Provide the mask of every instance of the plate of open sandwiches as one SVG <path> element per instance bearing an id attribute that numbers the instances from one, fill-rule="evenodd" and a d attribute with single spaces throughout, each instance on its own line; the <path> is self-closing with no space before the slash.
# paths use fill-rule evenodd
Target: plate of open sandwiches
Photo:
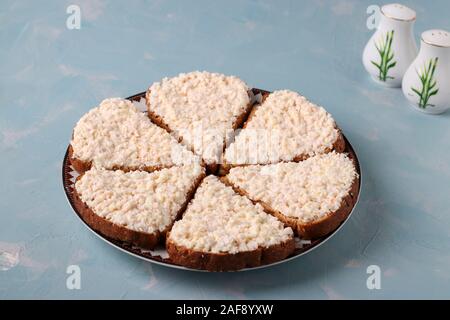
<path id="1" fill-rule="evenodd" d="M 75 126 L 62 166 L 63 185 L 70 204 L 81 221 L 101 239 L 121 250 L 145 260 L 170 267 L 200 271 L 233 271 L 250 270 L 270 266 L 291 260 L 311 251 L 335 234 L 349 218 L 357 202 L 360 188 L 361 172 L 356 153 L 330 114 L 298 93 L 287 90 L 270 92 L 249 87 L 239 78 L 215 73 L 195 71 L 164 79 L 151 85 L 148 90 L 125 99 L 115 98 L 106 99 L 80 118 Z"/>

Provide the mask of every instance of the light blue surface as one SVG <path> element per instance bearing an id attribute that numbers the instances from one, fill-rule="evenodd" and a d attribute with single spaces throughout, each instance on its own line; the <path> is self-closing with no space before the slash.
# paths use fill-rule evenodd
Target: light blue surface
<path id="1" fill-rule="evenodd" d="M 372 32 L 366 28 L 366 7 L 375 1 L 334 0 L 268 2 L 263 1 L 129 1 L 12 1 L 1 0 L 0 7 L 0 238 L 0 263 L 10 263 L 0 274 L 0 298 L 298 298 L 450 298 L 450 112 L 440 116 L 428 116 L 411 110 L 399 89 L 387 89 L 375 85 L 366 74 L 361 63 L 361 52 Z M 163 77 L 198 69 L 237 75 L 253 86 L 270 90 L 286 88 L 299 91 L 331 112 L 357 151 L 362 165 L 364 180 L 360 202 L 352 218 L 333 239 L 309 255 L 273 268 L 251 272 L 228 274 L 193 273 L 153 265 L 129 256 L 109 246 L 89 232 L 73 213 L 66 200 L 61 183 L 60 166 L 74 126 L 79 117 L 105 97 L 126 96 L 145 90 L 149 84 Z M 450 2 L 440 1 L 402 1 L 417 11 L 416 35 L 429 28 L 450 29 Z M 66 25 L 66 9 L 69 4 L 80 4 L 83 22 L 80 30 L 67 30 Z M 66 285 L 66 267 L 73 264 L 81 267 L 81 290 L 67 290 Z M 381 290 L 368 290 L 366 268 L 370 265 L 379 265 L 382 271 Z"/>

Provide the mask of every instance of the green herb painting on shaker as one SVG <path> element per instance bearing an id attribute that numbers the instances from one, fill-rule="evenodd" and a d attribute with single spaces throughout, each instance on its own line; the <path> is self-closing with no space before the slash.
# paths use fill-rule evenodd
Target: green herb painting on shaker
<path id="1" fill-rule="evenodd" d="M 429 106 L 434 108 L 434 104 L 429 104 L 429 100 L 432 96 L 436 95 L 440 90 L 436 87 L 438 82 L 434 79 L 434 75 L 438 62 L 438 57 L 429 60 L 428 64 L 425 64 L 422 70 L 416 72 L 420 79 L 422 86 L 420 91 L 414 87 L 410 89 L 417 94 L 420 98 L 419 103 L 419 107 L 424 109 Z"/>
<path id="2" fill-rule="evenodd" d="M 380 62 L 371 61 L 371 63 L 377 67 L 379 71 L 379 77 L 378 75 L 379 80 L 384 82 L 388 79 L 394 79 L 394 77 L 388 76 L 388 70 L 396 66 L 396 61 L 393 61 L 394 57 L 394 53 L 392 50 L 392 44 L 394 36 L 394 30 L 390 30 L 392 31 L 387 32 L 385 37 L 382 37 L 378 44 L 375 41 L 375 46 L 380 56 Z"/>

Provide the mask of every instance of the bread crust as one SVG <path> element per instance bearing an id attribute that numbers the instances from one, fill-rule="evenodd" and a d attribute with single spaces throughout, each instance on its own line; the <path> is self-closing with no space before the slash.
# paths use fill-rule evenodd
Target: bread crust
<path id="1" fill-rule="evenodd" d="M 80 174 L 82 174 L 92 168 L 92 161 L 88 161 L 88 162 L 80 160 L 74 157 L 73 152 L 73 148 L 71 144 L 69 146 L 69 160 L 74 169 Z M 125 172 L 136 171 L 141 171 L 152 172 L 172 167 L 173 166 L 153 166 L 135 167 L 115 166 L 109 169 L 110 170 L 121 170 Z"/>
<path id="2" fill-rule="evenodd" d="M 193 187 L 189 191 L 186 198 L 186 201 L 177 213 L 176 217 L 173 222 L 162 231 L 157 230 L 153 233 L 148 233 L 132 230 L 120 225 L 114 223 L 94 213 L 92 209 L 85 203 L 81 199 L 75 187 L 73 189 L 73 200 L 75 208 L 85 222 L 93 229 L 110 238 L 135 245 L 145 249 L 154 249 L 156 245 L 163 241 L 167 233 L 172 227 L 173 223 L 180 218 L 182 214 L 185 210 L 189 202 L 192 198 L 197 188 L 203 179 L 205 175 L 201 174 L 194 183 Z M 83 174 L 76 179 L 81 179 Z"/>
<path id="3" fill-rule="evenodd" d="M 170 133 L 173 133 L 173 131 L 168 124 L 164 122 L 163 118 L 157 114 L 151 109 L 150 102 L 150 95 L 151 91 L 149 88 L 146 92 L 145 97 L 147 109 L 148 116 L 152 122 L 164 129 Z M 246 108 L 244 112 L 238 116 L 232 126 L 232 129 L 235 130 L 241 127 L 246 120 L 248 115 L 251 111 L 253 107 L 252 103 L 249 103 Z M 205 164 L 207 173 L 216 174 L 219 168 L 219 163 L 212 163 L 210 164 Z M 178 140 L 179 143 L 182 143 L 184 137 L 179 137 Z M 191 148 L 189 149 L 195 154 L 194 150 Z M 223 151 L 225 148 L 225 140 L 224 143 L 224 147 Z M 222 151 L 221 157 L 224 156 Z"/>
<path id="4" fill-rule="evenodd" d="M 74 153 L 72 145 L 70 143 L 68 150 L 68 154 L 69 160 L 73 168 L 80 174 L 82 174 L 87 171 L 92 167 L 92 162 L 90 161 L 88 162 L 80 160 L 74 157 Z"/>
<path id="5" fill-rule="evenodd" d="M 250 197 L 247 191 L 235 185 L 226 177 L 222 177 L 221 179 L 225 184 L 230 186 L 239 194 L 248 198 L 255 203 L 259 203 L 266 211 L 280 220 L 287 226 L 291 227 L 296 235 L 303 239 L 311 240 L 323 237 L 336 230 L 341 223 L 348 217 L 356 203 L 359 190 L 359 178 L 355 176 L 348 194 L 342 199 L 340 206 L 336 211 L 329 213 L 317 220 L 306 223 L 302 222 L 300 219 L 287 216 L 271 207 L 268 203 L 259 200 L 255 200 Z"/>
<path id="6" fill-rule="evenodd" d="M 224 253 L 212 253 L 193 250 L 176 244 L 171 240 L 169 234 L 166 241 L 166 248 L 173 263 L 187 267 L 192 268 L 210 271 L 233 271 L 245 268 L 255 267 L 276 262 L 285 259 L 295 251 L 295 242 L 293 238 L 279 244 L 264 248 L 262 247 L 252 251 L 239 252 L 234 254 Z"/>
<path id="7" fill-rule="evenodd" d="M 345 151 L 346 145 L 341 129 L 336 125 L 335 127 L 338 131 L 338 136 L 331 148 L 326 148 L 324 153 L 328 153 L 334 151 L 341 153 Z M 226 175 L 233 167 L 246 166 L 250 164 L 228 164 L 223 156 L 223 161 L 218 170 L 218 175 L 222 176 Z M 261 103 L 252 107 L 251 111 L 250 111 L 246 120 L 243 125 L 244 130 L 251 121 L 255 114 L 258 108 L 267 98 L 271 94 L 267 93 L 262 93 L 262 99 Z M 306 154 L 299 154 L 293 158 L 290 162 L 299 162 L 308 159 L 310 156 Z M 282 160 L 278 162 L 283 162 Z"/>

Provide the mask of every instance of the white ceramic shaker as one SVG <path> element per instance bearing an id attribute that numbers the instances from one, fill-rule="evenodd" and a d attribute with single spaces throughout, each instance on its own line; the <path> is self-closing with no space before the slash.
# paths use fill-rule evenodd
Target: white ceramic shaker
<path id="1" fill-rule="evenodd" d="M 402 88 L 403 92 L 406 97 L 416 109 L 425 113 L 434 114 L 438 114 L 444 112 L 450 108 L 450 32 L 442 30 L 430 30 L 423 33 L 421 39 L 421 46 L 419 54 L 405 74 L 403 81 Z"/>
<path id="2" fill-rule="evenodd" d="M 367 71 L 377 83 L 390 87 L 401 87 L 403 75 L 417 55 L 417 47 L 413 33 L 413 28 L 416 17 L 415 11 L 407 7 L 400 4 L 389 4 L 382 6 L 380 21 L 376 31 L 367 44 L 363 53 L 363 63 Z"/>

